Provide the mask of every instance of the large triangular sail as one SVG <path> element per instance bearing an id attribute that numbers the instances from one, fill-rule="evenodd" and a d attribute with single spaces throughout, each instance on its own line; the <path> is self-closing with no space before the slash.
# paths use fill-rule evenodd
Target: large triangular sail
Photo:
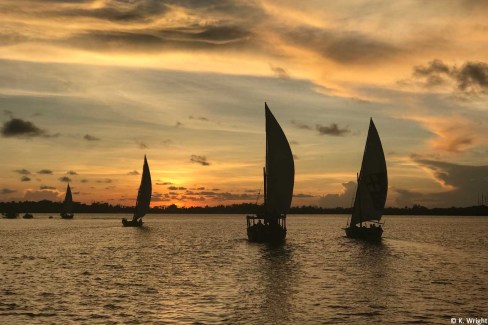
<path id="1" fill-rule="evenodd" d="M 63 208 L 62 212 L 65 214 L 72 214 L 73 212 L 73 202 L 71 190 L 69 185 L 68 183 L 64 201 L 63 202 Z"/>
<path id="2" fill-rule="evenodd" d="M 372 119 L 371 118 L 360 173 L 358 177 L 358 185 L 350 224 L 353 225 L 366 221 L 380 221 L 387 197 L 388 182 L 386 162 L 380 138 Z"/>
<path id="3" fill-rule="evenodd" d="M 265 105 L 266 127 L 266 156 L 265 179 L 265 189 L 266 215 L 269 220 L 276 220 L 279 216 L 287 213 L 290 207 L 293 195 L 294 179 L 294 162 L 292 152 L 284 132 L 266 104 Z"/>
<path id="4" fill-rule="evenodd" d="M 143 171 L 140 185 L 138 193 L 136 205 L 133 220 L 136 220 L 143 217 L 147 212 L 149 208 L 151 199 L 152 189 L 152 185 L 150 172 L 146 157 L 145 155 L 144 160 Z"/>

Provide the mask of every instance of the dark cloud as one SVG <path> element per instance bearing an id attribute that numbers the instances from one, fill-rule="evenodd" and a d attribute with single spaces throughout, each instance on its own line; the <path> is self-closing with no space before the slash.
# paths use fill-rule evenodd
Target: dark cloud
<path id="1" fill-rule="evenodd" d="M 23 175 L 29 175 L 32 173 L 29 170 L 25 169 L 18 169 L 20 170 L 15 170 L 15 172 L 20 174 Z"/>
<path id="2" fill-rule="evenodd" d="M 184 187 L 171 186 L 167 188 L 169 189 L 167 190 L 174 190 L 172 191 L 177 190 L 184 190 L 188 189 Z"/>
<path id="3" fill-rule="evenodd" d="M 238 26 L 190 26 L 178 28 L 158 30 L 150 29 L 135 29 L 132 31 L 108 31 L 96 30 L 86 31 L 59 41 L 75 47 L 96 51 L 129 52 L 158 52 L 172 50 L 204 50 L 235 49 L 244 48 L 250 41 L 251 32 Z"/>
<path id="4" fill-rule="evenodd" d="M 455 65 L 450 66 L 440 60 L 436 59 L 423 66 L 416 66 L 413 70 L 413 78 L 419 81 L 422 86 L 429 88 L 445 85 L 453 83 L 455 86 L 455 90 L 465 94 L 486 94 L 488 91 L 488 64 L 483 62 L 466 62 L 460 68 Z"/>
<path id="5" fill-rule="evenodd" d="M 365 64 L 380 63 L 389 58 L 400 54 L 404 51 L 394 45 L 357 32 L 340 32 L 309 27 L 303 27 L 291 30 L 284 33 L 284 37 L 289 41 L 296 45 L 316 52 L 324 57 L 342 64 Z"/>
<path id="6" fill-rule="evenodd" d="M 41 185 L 40 188 L 42 190 L 55 190 L 56 188 L 51 186 Z"/>
<path id="7" fill-rule="evenodd" d="M 136 141 L 136 143 L 138 147 L 138 148 L 143 149 L 147 149 L 149 148 L 146 144 L 141 141 Z"/>
<path id="8" fill-rule="evenodd" d="M 84 134 L 86 135 L 82 138 L 85 139 L 87 141 L 100 141 L 101 139 L 97 137 L 87 134 Z"/>
<path id="9" fill-rule="evenodd" d="M 110 179 L 106 178 L 108 179 L 97 180 L 97 183 L 112 183 L 112 179 Z"/>
<path id="10" fill-rule="evenodd" d="M 139 175 L 139 172 L 136 170 L 134 170 L 127 173 L 129 175 Z"/>
<path id="11" fill-rule="evenodd" d="M 299 193 L 297 194 L 293 194 L 293 197 L 298 198 L 312 198 L 316 197 L 316 196 L 308 194 Z"/>
<path id="12" fill-rule="evenodd" d="M 178 127 L 183 126 L 183 123 L 182 123 L 178 121 L 177 121 L 175 125 L 175 127 Z"/>
<path id="13" fill-rule="evenodd" d="M 321 135 L 342 136 L 343 136 L 351 132 L 350 130 L 346 128 L 340 129 L 336 123 L 333 123 L 328 126 L 323 126 L 318 124 L 316 125 L 316 129 L 319 133 Z"/>
<path id="14" fill-rule="evenodd" d="M 82 178 L 81 183 L 87 183 L 90 182 L 86 179 L 83 179 Z"/>
<path id="15" fill-rule="evenodd" d="M 393 189 L 397 194 L 396 203 L 402 206 L 407 205 L 418 204 L 433 207 L 470 206 L 476 204 L 476 195 L 479 193 L 487 192 L 488 186 L 488 165 L 480 166 L 475 166 L 456 164 L 436 160 L 422 159 L 418 157 L 413 157 L 413 160 L 420 165 L 431 170 L 436 181 L 442 184 L 446 189 L 442 191 L 427 193 L 421 193 L 409 190 L 399 188 Z"/>
<path id="16" fill-rule="evenodd" d="M 300 129 L 310 130 L 314 129 L 311 126 L 304 123 L 298 121 L 292 120 L 291 123 L 295 126 Z"/>
<path id="17" fill-rule="evenodd" d="M 40 170 L 36 173 L 40 174 L 49 175 L 53 174 L 53 171 L 48 169 L 44 169 Z"/>
<path id="18" fill-rule="evenodd" d="M 157 181 L 156 185 L 164 185 L 162 186 L 167 185 L 173 185 L 173 183 L 171 182 L 160 182 L 158 183 Z"/>
<path id="19" fill-rule="evenodd" d="M 328 126 L 325 126 L 318 124 L 315 126 L 315 130 L 318 131 L 320 135 L 342 136 L 343 136 L 351 132 L 348 128 L 344 128 L 340 129 L 337 123 L 332 123 Z M 292 120 L 291 123 L 296 127 L 300 129 L 307 130 L 313 130 L 313 127 L 307 124 L 298 121 Z"/>
<path id="20" fill-rule="evenodd" d="M 21 181 L 21 182 L 25 182 L 32 181 L 30 180 L 32 179 L 27 176 L 22 176 Z"/>
<path id="21" fill-rule="evenodd" d="M 279 78 L 284 79 L 290 79 L 290 75 L 289 74 L 284 68 L 277 66 L 270 65 L 270 68 L 273 73 Z"/>
<path id="22" fill-rule="evenodd" d="M 209 166 L 210 164 L 211 163 L 207 162 L 207 158 L 204 156 L 195 155 L 191 155 L 190 160 L 192 162 L 200 164 L 203 166 Z"/>
<path id="23" fill-rule="evenodd" d="M 207 121 L 205 122 L 209 121 L 209 119 L 205 117 L 194 117 L 190 115 L 188 118 L 191 119 L 203 121 Z"/>
<path id="24" fill-rule="evenodd" d="M 4 137 L 16 137 L 25 138 L 45 136 L 47 135 L 46 131 L 41 129 L 36 126 L 31 122 L 16 118 L 12 118 L 12 119 L 4 123 L 3 128 L 2 126 L 1 132 Z"/>
<path id="25" fill-rule="evenodd" d="M 345 208 L 351 207 L 353 203 L 352 201 L 354 197 L 356 191 L 357 183 L 352 181 L 346 183 L 342 183 L 343 189 L 342 193 L 336 194 L 327 194 L 319 198 L 319 205 L 323 207 L 330 208 L 342 207 Z"/>
<path id="26" fill-rule="evenodd" d="M 17 192 L 17 191 L 13 189 L 4 188 L 0 190 L 0 194 L 5 195 L 5 194 L 9 194 Z"/>
<path id="27" fill-rule="evenodd" d="M 61 177 L 58 179 L 58 180 L 62 182 L 70 182 L 72 181 L 69 177 L 65 176 Z"/>
<path id="28" fill-rule="evenodd" d="M 78 173 L 74 171 L 71 170 L 66 173 L 68 175 L 78 175 Z"/>

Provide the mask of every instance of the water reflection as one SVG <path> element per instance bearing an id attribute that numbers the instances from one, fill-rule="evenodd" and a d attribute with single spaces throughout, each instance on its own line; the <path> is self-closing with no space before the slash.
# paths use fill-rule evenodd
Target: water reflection
<path id="1" fill-rule="evenodd" d="M 349 315 L 353 318 L 358 317 L 358 320 L 365 316 L 371 317 L 371 321 L 379 323 L 384 323 L 392 320 L 385 316 L 390 302 L 396 297 L 393 269 L 392 265 L 393 259 L 392 252 L 388 245 L 384 242 L 376 243 L 372 243 L 361 241 L 350 241 L 348 244 L 350 252 L 350 259 L 348 262 L 348 268 L 349 280 L 344 290 L 349 291 L 351 311 Z"/>
<path id="2" fill-rule="evenodd" d="M 296 266 L 293 262 L 293 248 L 289 245 L 271 246 L 273 245 L 265 245 L 260 249 L 261 257 L 261 268 L 262 272 L 258 280 L 264 289 L 264 303 L 259 310 L 266 322 L 282 323 L 286 323 L 290 321 L 289 314 L 293 307 L 292 301 L 293 287 L 295 275 L 295 270 Z"/>
<path id="3" fill-rule="evenodd" d="M 243 303 L 232 306 L 235 319 L 230 320 L 233 323 L 238 323 L 245 319 L 246 323 L 259 324 L 268 324 L 272 323 L 279 324 L 290 323 L 290 319 L 294 312 L 293 297 L 297 290 L 296 286 L 298 265 L 294 260 L 294 249 L 292 245 L 286 244 L 277 246 L 258 244 L 246 242 L 244 245 L 246 252 L 246 263 L 241 265 L 239 287 L 237 300 Z"/>

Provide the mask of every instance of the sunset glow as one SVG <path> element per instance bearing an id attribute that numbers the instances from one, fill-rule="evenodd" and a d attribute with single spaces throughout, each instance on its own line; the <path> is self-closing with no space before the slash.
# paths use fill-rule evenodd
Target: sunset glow
<path id="1" fill-rule="evenodd" d="M 152 206 L 175 204 L 179 206 L 229 204 L 255 201 L 262 188 L 262 170 L 265 154 L 264 101 L 282 126 L 295 156 L 296 177 L 293 205 L 350 206 L 355 187 L 356 173 L 360 167 L 370 116 L 374 120 L 383 144 L 389 172 L 388 207 L 418 204 L 435 207 L 475 205 L 478 193 L 488 193 L 488 21 L 488 2 L 479 0 L 441 1 L 317 1 L 257 1 L 53 0 L 5 0 L 0 2 L 0 105 L 1 113 L 0 200 L 62 200 L 68 181 L 75 201 L 87 203 L 99 201 L 125 205 L 135 204 L 145 153 L 151 170 L 153 186 Z"/>

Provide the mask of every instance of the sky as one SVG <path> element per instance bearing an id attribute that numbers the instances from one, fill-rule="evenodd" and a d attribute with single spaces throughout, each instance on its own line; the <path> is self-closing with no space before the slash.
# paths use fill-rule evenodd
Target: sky
<path id="1" fill-rule="evenodd" d="M 99 201 L 125 205 L 134 205 L 146 154 L 153 179 L 152 206 L 175 204 L 179 206 L 230 204 L 256 201 L 262 188 L 262 169 L 265 157 L 264 105 L 266 101 L 287 136 L 295 158 L 295 184 L 293 205 L 351 206 L 371 116 L 381 137 L 387 162 L 389 181 L 387 206 L 407 206 L 418 204 L 430 207 L 474 206 L 482 192 L 488 197 L 488 2 L 483 0 L 352 0 L 348 1 L 194 0 L 173 1 L 153 0 L 1 0 L 0 5 L 0 201 L 25 200 L 62 200 L 69 182 L 75 201 L 87 203 Z"/>

